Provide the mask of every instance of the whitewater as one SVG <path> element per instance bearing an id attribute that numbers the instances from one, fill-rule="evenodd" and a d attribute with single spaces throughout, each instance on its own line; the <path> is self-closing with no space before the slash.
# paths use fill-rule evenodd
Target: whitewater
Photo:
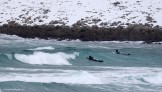
<path id="1" fill-rule="evenodd" d="M 83 42 L 78 40 L 72 41 L 59 41 L 55 40 L 31 39 L 26 39 L 15 36 L 12 36 L 0 34 L 0 91 L 3 92 L 59 92 L 115 92 L 162 92 L 162 61 L 161 63 L 162 57 L 162 44 L 158 43 L 149 44 L 145 44 L 141 41 L 134 42 L 126 41 L 121 42 L 117 41 Z M 96 62 L 90 61 L 86 58 L 90 55 L 94 57 L 94 58 L 99 60 L 103 60 L 105 62 Z M 116 54 L 115 51 L 117 49 L 122 53 L 129 53 L 130 55 L 126 55 Z"/>
<path id="2" fill-rule="evenodd" d="M 146 44 L 142 41 L 98 41 L 91 41 L 83 42 L 79 40 L 67 41 L 66 40 L 60 41 L 53 39 L 46 40 L 37 38 L 33 39 L 26 39 L 13 35 L 8 35 L 0 34 L 0 92 L 162 92 L 162 42 L 155 42 L 151 44 Z M 162 21 L 161 17 L 162 13 L 162 0 L 90 0 L 0 0 L 0 24 L 1 26 L 10 22 L 15 22 L 21 25 L 51 25 L 55 26 L 59 25 L 66 26 L 73 26 L 73 24 L 80 23 L 89 26 L 96 25 L 100 27 L 108 27 L 126 26 L 130 24 L 149 24 L 155 26 L 162 26 Z M 88 56 L 92 56 L 98 60 L 103 60 L 103 62 L 94 62 L 87 59 Z M 119 50 L 120 54 L 116 54 L 115 50 Z"/>

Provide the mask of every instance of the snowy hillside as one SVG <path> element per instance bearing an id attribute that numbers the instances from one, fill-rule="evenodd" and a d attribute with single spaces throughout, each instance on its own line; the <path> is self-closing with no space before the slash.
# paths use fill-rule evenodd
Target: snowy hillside
<path id="1" fill-rule="evenodd" d="M 21 24 L 26 24 L 31 25 L 38 24 L 36 25 L 47 24 L 54 24 L 59 25 L 57 24 L 66 25 L 71 25 L 79 21 L 78 23 L 80 23 L 90 25 L 94 25 L 96 24 L 102 26 L 110 26 L 125 25 L 129 23 L 147 23 L 155 25 L 159 25 L 162 26 L 162 0 L 0 0 L 0 25 L 4 24 L 10 21 L 15 21 Z"/>

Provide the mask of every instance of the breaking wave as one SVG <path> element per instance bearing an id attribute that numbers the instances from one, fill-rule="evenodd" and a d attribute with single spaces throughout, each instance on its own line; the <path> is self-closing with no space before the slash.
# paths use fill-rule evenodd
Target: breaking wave
<path id="1" fill-rule="evenodd" d="M 50 73 L 44 73 L 38 74 L 40 73 L 36 74 L 38 73 L 34 74 L 26 74 L 28 73 L 20 74 L 14 73 L 1 77 L 0 82 L 7 81 L 17 81 L 32 82 L 50 83 L 54 82 L 59 83 L 74 84 L 102 84 L 101 80 L 99 80 L 101 79 L 88 72 L 84 71 L 67 71 L 69 72 L 59 73 L 61 74 L 57 73 L 58 74 L 53 73 L 49 74 Z"/>
<path id="2" fill-rule="evenodd" d="M 39 47 L 31 49 L 27 49 L 30 50 L 52 50 L 56 49 L 51 46 L 47 46 L 45 47 Z"/>
<path id="3" fill-rule="evenodd" d="M 15 54 L 14 57 L 18 60 L 24 63 L 33 64 L 44 65 L 42 64 L 51 65 L 71 65 L 68 60 L 73 59 L 77 58 L 75 57 L 79 55 L 79 53 L 75 52 L 72 54 L 67 54 L 62 52 L 54 53 L 37 52 L 32 53 L 34 54 L 25 55 L 27 54 Z"/>
<path id="4" fill-rule="evenodd" d="M 154 84 L 162 84 L 162 72 L 154 75 L 150 75 L 152 76 L 146 77 L 144 78 L 146 82 L 148 82 Z"/>
<path id="5" fill-rule="evenodd" d="M 51 83 L 56 82 L 56 83 L 75 84 L 116 84 L 120 85 L 127 84 L 157 84 L 161 85 L 162 83 L 162 81 L 161 76 L 162 78 L 161 68 L 149 68 L 133 67 L 135 68 L 129 67 L 122 67 L 120 68 L 116 67 L 112 67 L 104 68 L 104 71 L 101 71 L 103 67 L 97 69 L 96 67 L 89 67 L 90 70 L 87 70 L 86 67 L 82 67 L 83 70 L 76 70 L 64 68 L 65 69 L 35 69 L 17 68 L 4 68 L 0 67 L 1 70 L 4 70 L 3 74 L 1 71 L 0 75 L 2 75 L 0 79 L 0 82 L 9 81 L 17 81 L 32 82 Z M 8 73 L 6 76 L 5 72 L 9 72 Z M 95 71 L 92 71 L 92 69 L 95 69 Z"/>

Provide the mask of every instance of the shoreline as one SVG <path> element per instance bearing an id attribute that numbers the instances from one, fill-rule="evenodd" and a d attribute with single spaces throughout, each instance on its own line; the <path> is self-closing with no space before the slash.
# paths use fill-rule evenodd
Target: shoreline
<path id="1" fill-rule="evenodd" d="M 157 42 L 162 41 L 162 27 L 158 26 L 152 27 L 151 25 L 137 24 L 133 24 L 129 25 L 126 27 L 121 26 L 115 27 L 105 28 L 107 27 L 99 27 L 96 25 L 89 27 L 91 26 L 71 26 L 73 27 L 67 26 L 63 26 L 45 25 L 36 25 L 32 26 L 24 25 L 20 25 L 16 23 L 9 24 L 8 22 L 8 24 L 4 24 L 1 26 L 0 27 L 0 33 L 3 34 L 12 35 L 16 35 L 23 38 L 31 38 L 50 39 L 57 39 L 58 41 L 65 40 L 75 40 L 79 39 L 81 41 L 122 41 L 145 41 L 143 42 L 149 44 L 153 42 Z"/>

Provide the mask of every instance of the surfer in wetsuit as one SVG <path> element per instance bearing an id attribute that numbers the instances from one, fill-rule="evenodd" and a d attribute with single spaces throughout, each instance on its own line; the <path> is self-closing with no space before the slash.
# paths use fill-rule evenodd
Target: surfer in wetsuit
<path id="1" fill-rule="evenodd" d="M 92 56 L 89 56 L 88 59 L 90 60 L 94 60 Z"/>
<path id="2" fill-rule="evenodd" d="M 87 59 L 91 61 L 102 62 L 103 62 L 103 60 L 99 60 L 95 59 L 91 56 L 90 55 Z"/>
<path id="3" fill-rule="evenodd" d="M 121 53 L 117 50 L 115 50 L 116 52 L 116 54 L 120 54 Z"/>
<path id="4" fill-rule="evenodd" d="M 114 50 L 116 51 L 116 54 L 127 55 L 131 55 L 129 53 L 127 54 L 123 54 L 118 51 L 119 50 Z"/>

